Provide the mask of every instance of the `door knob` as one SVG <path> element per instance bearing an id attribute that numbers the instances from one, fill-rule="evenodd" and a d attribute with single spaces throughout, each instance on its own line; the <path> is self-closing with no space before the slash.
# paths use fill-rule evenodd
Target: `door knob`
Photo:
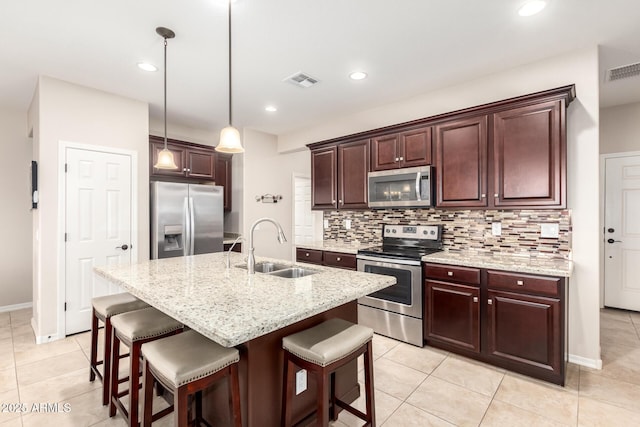
<path id="1" fill-rule="evenodd" d="M 129 246 L 126 244 L 124 244 L 124 245 L 116 247 L 116 249 L 121 249 L 126 251 L 128 248 L 129 250 Z"/>
<path id="2" fill-rule="evenodd" d="M 616 242 L 622 242 L 622 241 L 611 239 L 613 238 L 611 238 L 606 241 L 610 244 L 612 244 Z"/>

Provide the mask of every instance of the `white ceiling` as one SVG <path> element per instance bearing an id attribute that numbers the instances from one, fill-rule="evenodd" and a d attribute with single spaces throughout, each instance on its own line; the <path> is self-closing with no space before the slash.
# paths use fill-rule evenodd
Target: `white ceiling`
<path id="1" fill-rule="evenodd" d="M 357 111 L 383 105 L 508 68 L 584 48 L 601 45 L 601 107 L 640 101 L 640 76 L 611 84 L 604 81 L 605 69 L 640 61 L 640 2 L 635 0 L 551 0 L 541 14 L 524 19 L 516 13 L 523 0 L 238 0 L 233 3 L 234 124 L 276 134 L 283 133 Z M 168 122 L 215 131 L 227 124 L 227 0 L 1 0 L 0 13 L 0 107 L 27 109 L 39 75 L 46 75 L 148 102 L 152 118 L 162 118 L 162 70 L 152 74 L 137 69 L 136 62 L 145 60 L 162 66 L 162 38 L 155 33 L 156 26 L 167 26 L 177 33 L 168 45 Z M 319 85 L 303 90 L 282 80 L 300 70 L 320 80 Z M 369 79 L 351 82 L 347 74 L 356 69 L 368 71 Z M 278 113 L 268 113 L 263 109 L 268 103 L 278 106 Z"/>

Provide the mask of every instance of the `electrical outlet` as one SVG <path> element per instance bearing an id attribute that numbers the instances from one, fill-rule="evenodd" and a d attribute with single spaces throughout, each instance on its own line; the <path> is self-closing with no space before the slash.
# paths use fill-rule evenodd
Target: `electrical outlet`
<path id="1" fill-rule="evenodd" d="M 329 229 L 329 221 L 328 219 L 324 219 L 323 221 L 324 227 L 325 229 Z"/>
<path id="2" fill-rule="evenodd" d="M 296 372 L 296 395 L 298 395 L 305 391 L 307 388 L 307 371 L 304 369 L 301 370 Z"/>
<path id="3" fill-rule="evenodd" d="M 349 230 L 350 228 L 351 230 L 351 221 L 350 219 L 346 219 L 344 222 L 345 229 Z"/>
<path id="4" fill-rule="evenodd" d="M 495 236 L 501 236 L 501 223 L 499 222 L 494 222 L 490 225 L 492 225 L 492 235 Z"/>
<path id="5" fill-rule="evenodd" d="M 542 223 L 544 224 L 540 224 L 540 230 L 541 238 L 558 238 L 559 236 L 559 224 L 557 223 Z"/>

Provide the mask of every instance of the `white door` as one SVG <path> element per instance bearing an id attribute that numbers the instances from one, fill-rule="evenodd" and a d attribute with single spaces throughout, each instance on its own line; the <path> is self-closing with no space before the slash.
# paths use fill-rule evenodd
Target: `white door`
<path id="1" fill-rule="evenodd" d="M 315 241 L 322 240 L 322 212 L 311 211 L 311 180 L 307 177 L 296 177 L 294 179 L 294 244 L 300 244 L 309 243 Z"/>
<path id="2" fill-rule="evenodd" d="M 605 225 L 604 229 L 605 283 L 605 306 L 621 308 L 631 310 L 640 311 L 640 156 L 627 156 L 629 157 L 608 158 L 605 162 Z"/>
<path id="3" fill-rule="evenodd" d="M 70 148 L 66 148 L 66 197 L 65 294 L 66 310 L 65 315 L 67 335 L 90 329 L 91 311 L 91 301 L 93 297 L 121 292 L 119 287 L 95 276 L 93 272 L 93 266 L 127 263 L 131 262 L 131 157 L 126 155 Z"/>

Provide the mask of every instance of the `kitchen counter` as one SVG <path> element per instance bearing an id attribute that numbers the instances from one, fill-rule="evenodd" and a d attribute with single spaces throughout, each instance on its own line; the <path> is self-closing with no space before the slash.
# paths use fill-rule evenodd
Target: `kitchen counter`
<path id="1" fill-rule="evenodd" d="M 573 263 L 569 260 L 557 258 L 547 258 L 500 254 L 491 254 L 468 251 L 464 252 L 456 252 L 442 251 L 422 257 L 422 261 L 431 263 L 444 264 L 491 269 L 501 270 L 524 273 L 529 273 L 554 276 L 566 277 L 570 277 L 573 269 Z"/>
<path id="2" fill-rule="evenodd" d="M 316 274 L 297 279 L 283 278 L 260 273 L 249 275 L 247 270 L 233 266 L 245 265 L 243 254 L 231 253 L 231 269 L 225 269 L 225 252 L 201 255 L 148 261 L 126 266 L 102 267 L 94 268 L 97 274 L 119 285 L 132 294 L 211 339 L 226 347 L 235 346 L 351 301 L 394 284 L 396 278 L 314 265 L 303 267 L 318 270 Z M 280 260 L 258 257 L 255 262 L 265 261 L 284 263 Z"/>
<path id="3" fill-rule="evenodd" d="M 376 246 L 376 244 L 372 243 L 346 242 L 338 240 L 325 240 L 321 241 L 317 241 L 301 244 L 296 244 L 296 248 L 301 248 L 335 252 L 354 254 L 360 249 Z"/>

